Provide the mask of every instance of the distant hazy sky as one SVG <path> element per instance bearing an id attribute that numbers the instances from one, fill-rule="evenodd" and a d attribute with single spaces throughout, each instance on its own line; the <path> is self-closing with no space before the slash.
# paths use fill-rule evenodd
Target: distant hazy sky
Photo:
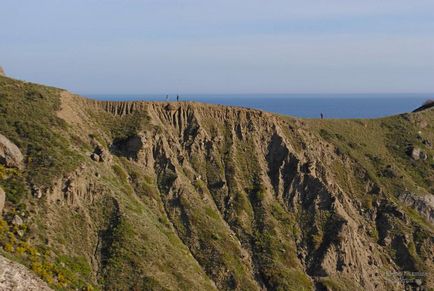
<path id="1" fill-rule="evenodd" d="M 196 0 L 0 0 L 0 64 L 8 74 L 17 78 L 54 85 L 82 93 L 279 93 L 304 92 L 434 92 L 434 0 L 218 0 L 212 1 Z"/>

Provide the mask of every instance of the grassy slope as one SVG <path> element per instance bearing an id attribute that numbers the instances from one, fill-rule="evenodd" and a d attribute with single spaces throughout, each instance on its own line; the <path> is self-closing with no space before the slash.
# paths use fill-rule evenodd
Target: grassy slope
<path id="1" fill-rule="evenodd" d="M 434 153 L 434 149 L 430 146 L 423 144 L 423 140 L 434 141 L 434 115 L 432 110 L 420 112 L 416 114 L 406 114 L 372 120 L 316 120 L 308 121 L 309 128 L 315 131 L 326 140 L 336 145 L 340 152 L 350 157 L 366 170 L 369 178 L 379 185 L 386 195 L 393 201 L 397 202 L 397 196 L 404 192 L 409 191 L 417 195 L 434 194 L 434 164 L 432 158 Z M 346 185 L 348 190 L 357 194 L 364 194 L 363 185 L 357 185 L 357 177 L 351 179 L 338 164 L 336 168 L 337 176 L 341 178 L 341 185 Z M 430 158 L 416 161 L 409 158 L 408 151 L 410 146 L 416 146 L 423 150 Z M 427 224 L 424 219 L 409 209 L 409 213 L 415 220 L 432 229 L 431 225 Z M 372 206 L 369 196 L 363 195 L 362 199 L 367 207 Z M 426 127 L 420 127 L 421 122 L 426 123 Z"/>
<path id="2" fill-rule="evenodd" d="M 24 263 L 55 288 L 93 288 L 104 285 L 114 289 L 122 289 L 127 286 L 133 288 L 170 289 L 191 287 L 212 289 L 212 283 L 205 275 L 188 250 L 179 239 L 162 211 L 161 207 L 155 207 L 155 186 L 137 185 L 142 188 L 142 200 L 132 195 L 133 189 L 125 180 L 125 170 L 107 169 L 99 165 L 92 169 L 100 173 L 105 185 L 102 190 L 106 192 L 87 209 L 78 208 L 74 211 L 64 205 L 52 206 L 34 199 L 31 194 L 30 184 L 43 188 L 50 185 L 52 181 L 68 174 L 82 163 L 89 159 L 86 153 L 89 148 L 89 137 L 76 135 L 63 120 L 57 117 L 55 113 L 59 108 L 61 90 L 0 77 L 0 131 L 18 145 L 26 157 L 24 172 L 1 167 L 0 184 L 7 192 L 7 208 L 2 221 L 0 243 L 3 247 L 2 254 Z M 101 232 L 106 231 L 113 241 L 107 252 L 103 269 L 98 280 L 91 274 L 91 262 L 89 257 L 95 250 L 89 248 L 90 244 L 89 223 L 93 224 L 92 228 L 100 228 Z M 110 119 L 110 115 L 104 115 L 102 127 L 115 139 L 139 129 L 131 125 L 131 117 L 120 122 Z M 122 217 L 118 222 L 112 223 L 113 198 L 120 202 Z M 25 224 L 19 227 L 13 226 L 10 222 L 16 213 L 25 218 Z M 145 117 L 135 115 L 133 125 Z M 122 161 L 115 160 L 117 164 L 122 165 Z M 18 235 L 21 230 L 25 235 Z"/>
<path id="3" fill-rule="evenodd" d="M 432 112 L 421 112 L 417 114 L 407 114 L 372 120 L 316 120 L 308 121 L 309 127 L 319 133 L 322 137 L 338 146 L 342 153 L 347 154 L 358 162 L 368 171 L 370 176 L 392 192 L 405 187 L 411 191 L 429 193 L 433 193 L 433 172 L 431 159 L 415 161 L 409 159 L 407 152 L 409 145 L 413 145 L 419 147 L 431 157 L 434 151 L 431 147 L 423 144 L 422 139 L 433 140 L 434 136 L 434 117 Z M 396 174 L 398 179 L 384 177 L 384 172 L 389 166 Z M 418 120 L 424 120 L 428 125 L 422 129 L 418 126 Z"/>
<path id="4" fill-rule="evenodd" d="M 82 163 L 90 163 L 86 153 L 91 148 L 88 136 L 80 136 L 54 114 L 60 105 L 59 96 L 61 90 L 0 77 L 0 131 L 18 145 L 27 158 L 24 172 L 0 168 L 0 185 L 6 190 L 8 205 L 0 228 L 2 253 L 26 264 L 55 288 L 96 288 L 123 289 L 127 287 L 141 289 L 213 289 L 210 278 L 226 277 L 223 273 L 211 274 L 216 267 L 226 268 L 232 275 L 220 286 L 243 288 L 235 282 L 244 282 L 244 288 L 255 287 L 246 266 L 239 259 L 239 248 L 226 227 L 226 220 L 243 246 L 251 248 L 257 279 L 272 289 L 311 289 L 311 283 L 297 262 L 294 243 L 299 239 L 301 232 L 294 216 L 286 211 L 285 205 L 264 195 L 255 173 L 258 169 L 254 146 L 250 140 L 230 146 L 235 140 L 228 132 L 221 150 L 214 153 L 213 162 L 204 157 L 192 163 L 196 171 L 213 183 L 225 175 L 233 201 L 228 207 L 218 192 L 211 193 L 221 214 L 204 202 L 197 193 L 211 191 L 198 181 L 191 190 L 191 195 L 178 202 L 187 213 L 167 213 L 167 209 L 174 201 L 167 200 L 162 182 L 147 174 L 147 170 L 124 158 L 114 156 L 113 167 L 107 167 L 101 164 L 91 164 L 89 172 L 96 171 L 101 174 L 102 194 L 92 205 L 73 210 L 66 205 L 51 206 L 31 198 L 30 186 L 47 187 L 53 180 L 71 172 Z M 432 111 L 373 120 L 305 120 L 306 128 L 319 137 L 335 145 L 342 155 L 347 155 L 363 168 L 371 180 L 378 184 L 390 200 L 395 201 L 397 192 L 407 189 L 417 194 L 433 193 L 433 180 L 434 174 L 432 160 L 411 161 L 406 154 L 407 144 L 418 145 L 432 157 L 434 151 L 422 143 L 422 139 L 434 140 L 434 115 Z M 98 126 L 93 137 L 107 145 L 107 141 L 125 137 L 142 130 L 159 130 L 148 126 L 146 114 L 138 113 L 120 119 L 104 112 L 97 112 L 92 116 Z M 356 174 L 347 172 L 344 164 L 337 163 L 333 170 L 341 185 L 367 208 L 372 207 L 372 197 L 368 195 Z M 89 231 L 98 231 L 110 238 L 103 252 L 102 266 L 97 278 L 92 272 L 91 255 L 94 251 Z M 23 227 L 11 226 L 10 221 L 15 213 L 29 217 Z M 408 209 L 411 219 L 418 225 L 429 229 L 433 227 L 416 213 Z M 199 243 L 198 248 L 185 245 L 192 232 Z M 331 285 L 346 286 L 343 282 L 324 279 Z M 185 215 L 190 219 L 191 225 L 182 223 L 181 215 Z M 392 169 L 396 176 L 390 177 L 384 174 L 387 169 Z M 427 121 L 427 127 L 422 129 L 418 126 L 421 120 Z M 425 236 L 431 232 L 420 230 L 418 235 Z M 298 138 L 287 133 L 290 139 Z M 226 125 L 219 125 L 224 132 Z M 207 130 L 212 133 L 212 125 Z"/>
<path id="5" fill-rule="evenodd" d="M 55 111 L 59 108 L 60 104 L 58 97 L 60 90 L 53 88 L 30 83 L 18 82 L 5 77 L 0 77 L 0 126 L 2 133 L 16 143 L 26 157 L 26 169 L 25 176 L 28 182 L 40 186 L 48 185 L 54 178 L 58 177 L 63 173 L 68 172 L 76 168 L 82 158 L 78 152 L 73 150 L 78 146 L 76 137 L 65 134 L 68 126 L 65 122 L 55 116 Z M 19 203 L 20 197 L 8 197 Z"/>
<path id="6" fill-rule="evenodd" d="M 356 119 L 352 120 L 306 120 L 307 127 L 318 135 L 335 145 L 340 153 L 350 157 L 357 165 L 350 171 L 341 163 L 336 163 L 330 170 L 334 172 L 341 186 L 355 199 L 360 201 L 363 208 L 368 212 L 374 208 L 374 203 L 380 203 L 384 198 L 396 205 L 400 205 L 411 222 L 403 223 L 395 217 L 391 217 L 389 221 L 394 221 L 394 228 L 393 233 L 399 237 L 412 237 L 409 246 L 410 260 L 419 271 L 431 273 L 432 269 L 421 262 L 421 258 L 427 261 L 432 254 L 432 247 L 426 244 L 434 230 L 434 226 L 413 209 L 403 204 L 399 199 L 399 195 L 408 191 L 417 196 L 432 195 L 434 191 L 434 163 L 433 159 L 434 151 L 432 147 L 423 143 L 423 140 L 434 141 L 434 113 L 432 109 L 414 114 L 406 114 L 371 120 Z M 427 160 L 412 160 L 407 153 L 410 146 L 417 146 L 429 155 Z M 345 290 L 345 283 L 338 278 L 332 280 L 324 278 L 323 283 L 337 290 Z M 371 194 L 366 192 L 365 184 L 359 181 L 369 179 L 377 186 L 380 192 Z M 374 223 L 370 232 L 373 240 L 379 242 L 379 235 Z M 398 250 L 390 246 L 386 248 L 399 263 Z M 407 266 L 403 269 L 413 267 Z M 366 178 L 361 179 L 366 174 Z"/>

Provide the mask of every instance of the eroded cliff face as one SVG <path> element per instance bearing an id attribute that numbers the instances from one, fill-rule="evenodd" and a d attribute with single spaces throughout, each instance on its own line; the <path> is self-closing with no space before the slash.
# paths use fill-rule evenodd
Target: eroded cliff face
<path id="1" fill-rule="evenodd" d="M 414 280 L 398 280 L 397 275 L 400 271 L 422 272 L 422 265 L 429 264 L 429 259 L 417 267 L 415 261 L 421 261 L 417 253 L 412 253 L 408 231 L 391 232 L 399 224 L 414 226 L 409 219 L 357 162 L 349 156 L 342 154 L 336 146 L 310 131 L 306 121 L 280 117 L 260 111 L 190 103 L 100 102 L 89 101 L 93 110 L 101 109 L 120 119 L 141 111 L 147 115 L 147 128 L 123 139 L 107 140 L 107 148 L 116 158 L 126 159 L 154 183 L 162 213 L 170 222 L 172 229 L 191 253 L 197 263 L 218 289 L 272 289 L 323 288 L 396 289 L 427 283 L 428 275 Z M 347 182 L 359 184 L 349 191 L 340 185 L 342 173 L 337 168 L 345 170 Z M 375 201 L 367 210 L 363 205 L 364 195 Z M 129 176 L 131 185 L 138 184 L 138 177 Z M 428 238 L 422 244 L 431 244 Z"/>
<path id="2" fill-rule="evenodd" d="M 41 233 L 29 239 L 35 243 L 44 239 L 55 254 L 81 259 L 88 267 L 87 275 L 77 271 L 86 283 L 109 290 L 135 288 L 139 289 L 302 290 L 346 290 L 352 289 L 382 290 L 433 288 L 433 226 L 429 218 L 433 210 L 431 180 L 427 177 L 406 174 L 405 157 L 396 157 L 396 163 L 391 164 L 395 154 L 375 133 L 374 128 L 388 128 L 389 123 L 378 121 L 359 121 L 346 125 L 383 143 L 385 154 L 370 158 L 368 145 L 357 144 L 333 128 L 331 123 L 282 117 L 256 110 L 185 102 L 170 103 L 156 102 L 100 102 L 84 99 L 63 91 L 59 93 L 61 103 L 56 115 L 68 124 L 66 133 L 78 140 L 72 147 L 83 156 L 80 166 L 45 185 L 35 185 L 29 208 L 35 213 L 28 219 Z M 418 126 L 420 119 L 431 121 L 434 116 L 431 111 L 407 119 Z M 381 176 L 384 167 L 390 170 L 393 165 L 395 178 Z M 429 123 L 423 130 L 430 139 L 434 130 Z M 345 138 L 349 147 L 342 147 L 341 141 Z M 418 189 L 421 195 L 416 195 L 412 189 Z M 363 159 L 358 155 L 363 150 Z"/>

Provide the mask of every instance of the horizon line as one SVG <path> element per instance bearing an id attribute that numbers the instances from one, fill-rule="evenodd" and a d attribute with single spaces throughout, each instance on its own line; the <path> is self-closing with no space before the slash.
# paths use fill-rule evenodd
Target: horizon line
<path id="1" fill-rule="evenodd" d="M 324 95 L 322 96 L 336 95 L 336 97 L 344 97 L 348 95 L 359 95 L 363 96 L 374 95 L 390 95 L 390 97 L 400 97 L 400 95 L 406 95 L 404 97 L 410 97 L 407 95 L 420 95 L 415 97 L 424 97 L 422 95 L 427 95 L 426 98 L 430 98 L 434 97 L 434 92 L 303 92 L 273 93 L 249 93 L 251 92 L 245 93 L 84 93 L 72 92 L 78 95 L 92 97 L 92 96 L 99 97 L 107 96 L 112 97 L 141 97 L 145 98 L 160 97 L 164 97 L 167 95 L 170 97 L 175 97 L 179 95 L 179 97 L 186 97 L 190 96 L 197 97 L 204 97 L 219 96 L 223 97 L 240 96 L 265 95 L 263 96 L 256 96 L 259 97 L 276 96 L 283 97 L 288 96 L 295 97 L 294 95 L 306 96 L 309 97 L 313 95 L 319 96 Z"/>

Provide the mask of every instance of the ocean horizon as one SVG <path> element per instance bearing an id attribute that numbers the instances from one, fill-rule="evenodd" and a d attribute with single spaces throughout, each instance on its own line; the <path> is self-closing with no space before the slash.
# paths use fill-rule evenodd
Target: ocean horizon
<path id="1" fill-rule="evenodd" d="M 189 101 L 257 109 L 279 114 L 307 118 L 319 118 L 323 114 L 325 118 L 378 118 L 412 111 L 422 105 L 423 102 L 434 97 L 434 93 L 357 93 L 347 94 L 341 93 L 337 94 L 321 93 L 309 94 L 306 93 L 302 94 L 179 94 L 179 101 Z M 115 101 L 166 101 L 166 94 L 83 94 L 84 96 L 98 100 Z M 168 101 L 176 101 L 176 94 L 169 94 Z"/>

